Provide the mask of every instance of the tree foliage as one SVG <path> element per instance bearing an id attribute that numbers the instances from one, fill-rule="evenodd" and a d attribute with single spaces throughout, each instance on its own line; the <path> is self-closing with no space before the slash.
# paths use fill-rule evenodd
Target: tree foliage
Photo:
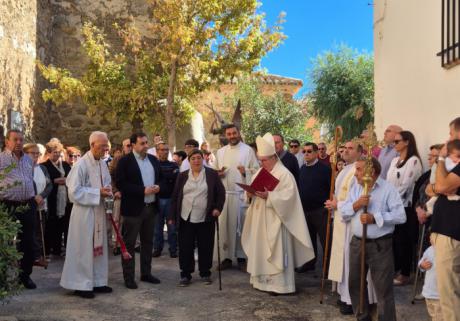
<path id="1" fill-rule="evenodd" d="M 4 205 L 0 205 L 0 302 L 15 294 L 19 291 L 20 287 L 18 279 L 19 271 L 18 261 L 21 257 L 21 255 L 17 250 L 14 240 L 20 228 L 20 224 L 14 220 L 12 218 Z M 0 183 L 4 180 L 6 174 L 12 170 L 14 166 L 9 166 L 0 173 Z M 0 192 L 12 186 L 6 186 L 0 186 Z M 19 182 L 12 185 L 20 184 Z"/>
<path id="2" fill-rule="evenodd" d="M 133 127 L 142 127 L 142 122 L 157 119 L 153 123 L 166 129 L 168 133 L 168 141 L 171 146 L 175 146 L 175 128 L 188 121 L 191 114 L 191 103 L 198 94 L 213 85 L 218 85 L 241 73 L 251 72 L 265 54 L 279 45 L 285 37 L 281 31 L 283 14 L 274 26 L 268 27 L 265 22 L 263 13 L 259 13 L 260 3 L 256 0 L 147 0 L 152 4 L 151 19 L 147 30 L 138 30 L 134 22 L 116 26 L 124 44 L 122 53 L 110 53 L 110 48 L 101 32 L 91 24 L 84 24 L 83 33 L 85 41 L 83 46 L 90 62 L 81 78 L 73 77 L 68 70 L 38 64 L 42 74 L 56 87 L 43 91 L 43 98 L 59 104 L 79 98 L 88 106 L 90 113 L 103 112 L 115 119 L 132 122 Z"/>
<path id="3" fill-rule="evenodd" d="M 326 52 L 315 59 L 313 68 L 310 76 L 313 84 L 313 90 L 310 95 L 312 110 L 315 117 L 320 121 L 327 125 L 329 129 L 329 133 L 333 133 L 336 126 L 343 126 L 344 138 L 348 139 L 359 135 L 369 122 L 373 122 L 374 105 L 373 57 L 367 54 L 358 52 L 346 46 L 341 46 L 334 52 L 330 51 Z"/>
<path id="4" fill-rule="evenodd" d="M 258 135 L 263 135 L 267 132 L 282 134 L 286 141 L 293 139 L 298 139 L 301 141 L 306 141 L 311 139 L 310 135 L 305 129 L 305 124 L 307 117 L 306 110 L 297 102 L 285 96 L 280 91 L 272 96 L 264 95 L 262 91 L 260 82 L 255 78 L 251 79 L 247 78 L 240 81 L 236 91 L 229 103 L 235 106 L 239 98 L 241 100 L 242 110 L 242 133 L 246 142 L 253 143 Z"/>

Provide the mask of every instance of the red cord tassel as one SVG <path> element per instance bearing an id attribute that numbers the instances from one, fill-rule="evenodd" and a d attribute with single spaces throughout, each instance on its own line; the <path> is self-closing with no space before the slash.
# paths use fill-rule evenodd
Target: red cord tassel
<path id="1" fill-rule="evenodd" d="M 120 245 L 121 253 L 124 260 L 128 260 L 132 258 L 132 257 L 127 250 L 126 246 L 122 238 L 116 223 L 115 222 L 111 213 L 108 213 L 110 220 L 115 231 L 117 240 Z"/>

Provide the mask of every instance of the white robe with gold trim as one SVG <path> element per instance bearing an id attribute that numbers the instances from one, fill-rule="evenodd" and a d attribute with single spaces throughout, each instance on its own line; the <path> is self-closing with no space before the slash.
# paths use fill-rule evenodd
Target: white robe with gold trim
<path id="1" fill-rule="evenodd" d="M 314 258 L 314 254 L 309 233 L 306 222 L 295 179 L 279 160 L 271 172 L 280 181 L 276 188 L 269 194 L 267 200 L 254 197 L 247 211 L 242 237 L 242 246 L 248 257 L 247 270 L 250 275 L 250 283 L 259 290 L 280 293 L 290 293 L 295 292 L 295 277 L 294 268 L 300 266 Z"/>
<path id="2" fill-rule="evenodd" d="M 91 152 L 87 152 L 72 168 L 67 178 L 66 183 L 70 200 L 73 204 L 70 220 L 65 261 L 60 283 L 63 288 L 74 290 L 91 291 L 95 287 L 106 286 L 108 283 L 108 258 L 106 225 L 105 212 L 100 194 L 101 182 L 101 173 L 103 180 L 104 187 L 111 184 L 111 178 L 106 163 L 102 160 L 95 160 Z M 96 215 L 103 215 L 102 226 L 99 230 L 103 237 L 102 246 L 102 255 L 94 256 L 94 246 L 93 242 L 95 229 L 95 219 Z"/>

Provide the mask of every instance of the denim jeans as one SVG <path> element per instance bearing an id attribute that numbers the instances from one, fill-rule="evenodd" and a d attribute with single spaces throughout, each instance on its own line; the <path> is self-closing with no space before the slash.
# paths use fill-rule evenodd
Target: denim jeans
<path id="1" fill-rule="evenodd" d="M 175 225 L 171 225 L 167 223 L 167 218 L 169 211 L 170 207 L 171 199 L 159 199 L 159 212 L 156 218 L 153 244 L 155 250 L 162 250 L 164 245 L 164 241 L 163 230 L 165 222 L 167 225 L 168 239 L 169 249 L 170 253 L 177 253 L 177 235 Z"/>

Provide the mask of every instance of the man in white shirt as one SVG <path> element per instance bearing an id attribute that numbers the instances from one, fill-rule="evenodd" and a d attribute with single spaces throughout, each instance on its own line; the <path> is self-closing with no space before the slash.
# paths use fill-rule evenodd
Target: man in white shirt
<path id="1" fill-rule="evenodd" d="M 353 236 L 351 241 L 349 258 L 350 262 L 349 283 L 349 288 L 352 304 L 358 320 L 366 321 L 371 320 L 368 298 L 367 287 L 365 287 L 363 312 L 359 314 L 361 268 L 361 248 L 363 224 L 367 224 L 367 237 L 365 241 L 365 248 L 366 252 L 365 259 L 366 266 L 365 275 L 370 269 L 370 275 L 375 287 L 377 298 L 377 307 L 378 321 L 396 321 L 396 314 L 393 289 L 394 266 L 393 259 L 393 233 L 395 225 L 405 223 L 406 217 L 404 207 L 398 192 L 393 185 L 380 178 L 381 167 L 377 159 L 372 158 L 372 180 L 368 185 L 369 194 L 363 196 L 366 159 L 362 158 L 355 163 L 356 170 L 355 175 L 358 183 L 353 185 L 345 202 L 339 206 L 343 220 L 351 222 L 351 229 Z"/>

